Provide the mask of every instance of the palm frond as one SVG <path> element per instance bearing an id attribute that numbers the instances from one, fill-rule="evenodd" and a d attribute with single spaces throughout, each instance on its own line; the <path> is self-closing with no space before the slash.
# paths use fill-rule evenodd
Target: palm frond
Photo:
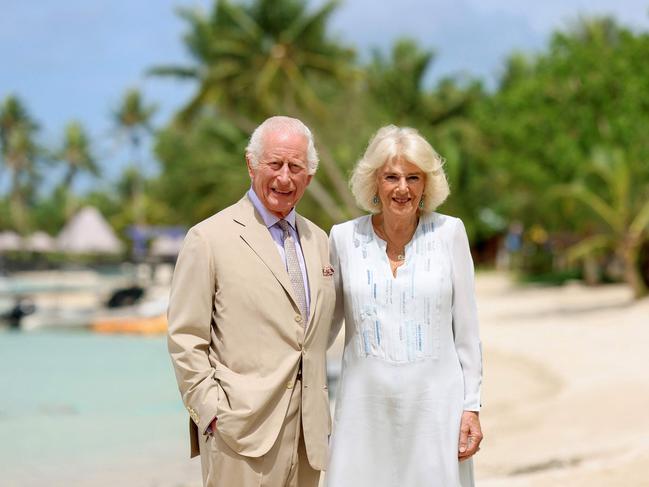
<path id="1" fill-rule="evenodd" d="M 282 40 L 287 43 L 293 43 L 306 33 L 315 27 L 321 29 L 326 23 L 333 12 L 341 3 L 337 0 L 329 0 L 313 14 L 303 16 L 296 19 L 282 34 Z"/>
<path id="2" fill-rule="evenodd" d="M 146 76 L 168 76 L 177 78 L 188 79 L 199 79 L 199 73 L 198 69 L 193 67 L 171 66 L 154 66 L 146 71 Z"/>
<path id="3" fill-rule="evenodd" d="M 649 200 L 647 200 L 642 206 L 632 221 L 629 228 L 631 234 L 635 236 L 639 236 L 649 229 Z"/>
<path id="4" fill-rule="evenodd" d="M 220 0 L 219 5 L 223 10 L 236 24 L 240 29 L 240 31 L 246 34 L 251 39 L 257 39 L 263 34 L 262 30 L 256 22 L 241 6 L 230 3 L 228 0 Z"/>
<path id="5" fill-rule="evenodd" d="M 567 251 L 566 255 L 569 261 L 575 261 L 597 252 L 614 246 L 615 242 L 609 235 L 600 234 L 585 238 L 585 239 L 570 247 Z"/>
<path id="6" fill-rule="evenodd" d="M 324 106 L 305 80 L 300 71 L 293 63 L 288 63 L 285 68 L 285 71 L 293 89 L 307 109 L 323 117 L 325 113 L 325 108 Z"/>
<path id="7" fill-rule="evenodd" d="M 578 200 L 595 212 L 606 224 L 616 231 L 621 232 L 624 230 L 624 223 L 612 207 L 604 199 L 582 184 L 572 185 L 572 195 Z"/>

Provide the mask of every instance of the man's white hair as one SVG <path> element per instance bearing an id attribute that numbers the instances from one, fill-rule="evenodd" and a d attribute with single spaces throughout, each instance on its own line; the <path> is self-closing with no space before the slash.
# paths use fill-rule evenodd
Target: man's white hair
<path id="1" fill-rule="evenodd" d="M 389 125 L 380 129 L 371 140 L 365 153 L 355 166 L 350 181 L 351 190 L 359 206 L 363 209 L 372 213 L 380 213 L 382 209 L 380 200 L 376 197 L 378 189 L 377 171 L 389 161 L 402 159 L 419 167 L 425 175 L 425 185 L 421 212 L 426 213 L 433 212 L 449 195 L 450 191 L 443 168 L 444 160 L 420 134 L 416 129 Z"/>
<path id="2" fill-rule="evenodd" d="M 312 134 L 308 127 L 298 119 L 284 116 L 274 116 L 267 119 L 258 126 L 251 135 L 246 151 L 246 155 L 252 167 L 256 169 L 264 149 L 265 138 L 268 133 L 275 132 L 298 134 L 305 136 L 307 140 L 307 170 L 310 175 L 315 174 L 319 161 L 317 152 L 315 148 Z"/>

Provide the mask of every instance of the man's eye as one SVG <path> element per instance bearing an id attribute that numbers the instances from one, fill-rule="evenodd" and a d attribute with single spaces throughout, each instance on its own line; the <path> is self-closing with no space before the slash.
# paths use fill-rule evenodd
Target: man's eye
<path id="1" fill-rule="evenodd" d="M 298 164 L 289 164 L 289 168 L 291 172 L 295 174 L 300 173 L 305 168 Z"/>
<path id="2" fill-rule="evenodd" d="M 282 163 L 275 161 L 276 162 L 272 162 L 268 163 L 268 165 L 271 169 L 276 170 L 280 170 L 283 165 Z"/>

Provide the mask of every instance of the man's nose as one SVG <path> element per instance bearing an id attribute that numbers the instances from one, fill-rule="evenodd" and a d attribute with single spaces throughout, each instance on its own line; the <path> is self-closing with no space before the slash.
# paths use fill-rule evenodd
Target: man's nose
<path id="1" fill-rule="evenodd" d="M 280 181 L 281 182 L 286 184 L 290 182 L 290 172 L 289 165 L 287 164 L 283 164 L 281 168 L 280 168 L 278 172 L 277 177 Z"/>

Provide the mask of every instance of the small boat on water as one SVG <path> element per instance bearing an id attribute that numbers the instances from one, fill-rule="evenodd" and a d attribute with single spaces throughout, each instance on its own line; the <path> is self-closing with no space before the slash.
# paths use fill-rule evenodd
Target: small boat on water
<path id="1" fill-rule="evenodd" d="M 168 304 L 168 298 L 166 293 L 157 299 L 150 298 L 136 305 L 124 307 L 106 314 L 100 315 L 94 318 L 90 324 L 90 329 L 96 333 L 113 334 L 118 333 L 129 334 L 152 335 L 167 333 L 167 325 L 166 312 Z"/>
<path id="2" fill-rule="evenodd" d="M 166 333 L 167 329 L 167 319 L 165 314 L 152 317 L 143 317 L 139 316 L 121 317 L 113 318 L 107 317 L 95 319 L 90 326 L 91 330 L 97 333 L 108 334 L 127 334 L 150 335 L 156 335 Z"/>

